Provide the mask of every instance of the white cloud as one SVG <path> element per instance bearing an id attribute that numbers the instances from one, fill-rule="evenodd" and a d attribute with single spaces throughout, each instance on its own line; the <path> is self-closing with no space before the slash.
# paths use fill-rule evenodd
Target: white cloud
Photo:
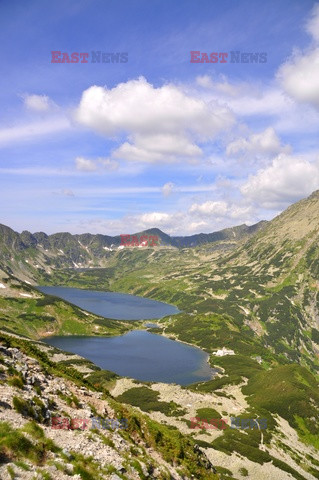
<path id="1" fill-rule="evenodd" d="M 195 232 L 197 233 L 201 228 L 205 228 L 205 230 L 207 229 L 208 225 L 208 223 L 204 221 L 197 221 L 199 222 L 194 222 L 190 223 L 189 228 L 189 233 Z"/>
<path id="2" fill-rule="evenodd" d="M 97 170 L 102 168 L 106 170 L 115 171 L 118 167 L 118 163 L 108 158 L 103 158 L 99 157 L 99 158 L 93 160 L 82 157 L 76 157 L 75 162 L 77 171 L 78 170 L 84 172 L 92 172 L 97 171 Z"/>
<path id="3" fill-rule="evenodd" d="M 24 104 L 28 109 L 41 112 L 48 111 L 53 105 L 53 103 L 48 96 L 45 95 L 27 94 L 23 96 L 24 102 Z"/>
<path id="4" fill-rule="evenodd" d="M 175 185 L 173 182 L 166 182 L 162 188 L 162 191 L 164 196 L 168 196 L 173 192 Z"/>
<path id="5" fill-rule="evenodd" d="M 277 78 L 286 92 L 292 97 L 299 102 L 308 103 L 319 109 L 319 45 L 311 46 L 306 52 L 299 51 L 295 52 L 290 59 L 281 66 L 277 73 Z M 312 36 L 315 44 L 319 42 L 319 4 L 316 4 L 313 9 L 311 17 L 306 25 L 306 29 Z"/>
<path id="6" fill-rule="evenodd" d="M 207 201 L 207 202 L 200 204 L 193 204 L 190 209 L 190 213 L 194 213 L 202 215 L 212 215 L 225 216 L 227 213 L 227 203 L 224 201 Z"/>
<path id="7" fill-rule="evenodd" d="M 237 85 L 229 83 L 227 79 L 224 75 L 219 75 L 219 81 L 214 82 L 211 76 L 206 75 L 196 77 L 196 83 L 201 87 L 207 89 L 215 90 L 215 91 L 228 96 L 238 96 L 242 91 L 246 89 L 246 86 L 243 84 L 237 84 Z"/>
<path id="8" fill-rule="evenodd" d="M 213 88 L 214 84 L 212 78 L 208 75 L 202 75 L 204 76 L 199 76 L 196 78 L 196 82 L 200 87 L 205 88 L 209 88 L 209 89 Z"/>
<path id="9" fill-rule="evenodd" d="M 312 11 L 311 16 L 307 23 L 306 28 L 307 32 L 312 36 L 315 41 L 319 42 L 319 3 L 315 4 Z"/>
<path id="10" fill-rule="evenodd" d="M 155 163 L 156 162 L 171 163 L 175 162 L 177 156 L 184 157 L 195 158 L 202 155 L 202 150 L 196 145 L 190 142 L 186 137 L 178 135 L 161 134 L 153 135 L 139 135 L 134 136 L 133 143 L 125 142 L 117 149 L 112 153 L 112 157 L 123 159 L 129 161 L 135 161 Z"/>
<path id="11" fill-rule="evenodd" d="M 83 171 L 90 172 L 97 170 L 97 166 L 95 162 L 92 160 L 81 157 L 77 157 L 75 160 L 75 162 L 77 170 Z"/>
<path id="12" fill-rule="evenodd" d="M 69 120 L 63 117 L 54 117 L 56 118 L 51 118 L 45 121 L 31 123 L 19 125 L 17 125 L 10 127 L 0 128 L 0 145 L 3 144 L 3 145 L 12 143 L 16 143 L 18 141 L 28 141 L 33 139 L 37 137 L 48 135 L 62 131 L 65 131 L 71 128 L 71 125 Z"/>
<path id="13" fill-rule="evenodd" d="M 272 164 L 266 168 L 260 170 L 254 175 L 250 176 L 246 183 L 241 188 L 241 192 L 247 201 L 252 202 L 261 207 L 268 209 L 284 208 L 291 203 L 309 195 L 313 191 L 319 188 L 319 160 L 312 162 L 304 158 L 281 154 L 273 160 Z"/>
<path id="14" fill-rule="evenodd" d="M 199 205 L 196 203 L 191 206 L 188 213 L 197 215 L 200 217 L 207 217 L 214 216 L 214 220 L 217 221 L 226 220 L 224 219 L 232 220 L 236 219 L 241 223 L 247 223 L 251 222 L 253 211 L 251 206 L 236 204 L 226 201 L 207 201 Z"/>
<path id="15" fill-rule="evenodd" d="M 151 212 L 153 213 L 148 213 L 144 214 L 139 217 L 139 221 L 146 227 L 158 226 L 160 227 L 167 224 L 171 217 L 171 215 L 166 213 L 160 212 Z"/>
<path id="16" fill-rule="evenodd" d="M 253 209 L 244 205 L 239 205 L 229 202 L 216 202 L 209 203 L 223 204 L 214 208 L 207 208 L 207 206 L 199 206 L 200 208 L 192 208 L 188 211 L 177 211 L 169 213 L 158 211 L 135 215 L 128 215 L 115 219 L 92 219 L 85 222 L 85 226 L 80 227 L 80 231 L 89 231 L 99 233 L 113 234 L 138 232 L 146 229 L 156 227 L 169 234 L 174 236 L 185 235 L 190 235 L 201 232 L 209 233 L 244 223 L 249 224 L 254 223 L 259 220 L 256 216 Z"/>
<path id="17" fill-rule="evenodd" d="M 288 151 L 291 149 L 287 146 L 283 147 L 280 142 L 280 140 L 276 134 L 275 130 L 270 126 L 260 133 L 254 134 L 247 138 L 242 137 L 230 143 L 227 147 L 226 151 L 227 155 L 235 155 L 239 153 L 250 153 L 254 155 L 259 154 L 275 154 L 284 151 Z"/>
<path id="18" fill-rule="evenodd" d="M 122 83 L 111 89 L 104 87 L 93 86 L 83 92 L 80 104 L 76 112 L 76 119 L 83 125 L 108 136 L 112 136 L 125 133 L 128 140 L 113 152 L 114 157 L 132 161 L 151 162 L 171 162 L 185 158 L 198 158 L 202 153 L 201 148 L 195 142 L 212 140 L 219 134 L 230 128 L 234 121 L 233 116 L 227 108 L 216 101 L 207 104 L 201 99 L 188 95 L 176 86 L 170 84 L 155 88 L 142 77 L 138 79 Z"/>
<path id="19" fill-rule="evenodd" d="M 229 98 L 227 101 L 228 106 L 239 116 L 263 116 L 261 115 L 277 116 L 287 112 L 291 109 L 293 104 L 285 93 L 280 88 L 270 87 L 264 85 L 259 89 L 254 86 L 250 85 L 250 89 L 247 84 L 247 89 L 239 96 L 233 99 Z"/>
<path id="20" fill-rule="evenodd" d="M 239 118 L 256 116 L 272 116 L 276 117 L 287 114 L 294 106 L 294 102 L 292 100 L 275 81 L 259 83 L 250 81 L 240 82 L 229 79 L 224 75 L 219 75 L 216 80 L 207 75 L 196 77 L 196 85 L 191 85 L 185 86 L 189 95 L 196 96 L 208 103 L 217 100 L 220 104 L 224 105 Z"/>
<path id="21" fill-rule="evenodd" d="M 137 80 L 133 80 L 118 85 L 112 89 L 95 86 L 89 88 L 83 93 L 76 117 L 82 124 L 108 135 L 112 135 L 124 131 L 135 134 L 178 133 L 187 129 L 191 130 L 199 134 L 207 135 L 211 138 L 224 127 L 230 125 L 233 120 L 228 110 L 215 104 L 216 109 L 210 107 L 201 100 L 186 95 L 174 85 L 165 85 L 156 89 L 142 77 Z"/>
<path id="22" fill-rule="evenodd" d="M 308 103 L 318 108 L 319 108 L 319 48 L 316 48 L 306 54 L 298 53 L 293 58 L 281 66 L 277 74 L 277 77 L 286 91 L 290 95 L 298 101 Z"/>

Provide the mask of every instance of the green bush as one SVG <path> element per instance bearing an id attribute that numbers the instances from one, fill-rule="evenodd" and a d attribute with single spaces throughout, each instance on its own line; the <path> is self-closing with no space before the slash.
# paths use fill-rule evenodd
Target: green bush
<path id="1" fill-rule="evenodd" d="M 34 446 L 30 440 L 29 440 L 21 433 L 17 430 L 15 430 L 11 427 L 9 423 L 5 422 L 0 422 L 0 464 L 9 461 L 16 459 L 23 458 L 31 458 Z"/>
<path id="2" fill-rule="evenodd" d="M 10 377 L 9 377 L 7 381 L 8 385 L 13 386 L 18 388 L 23 389 L 24 385 L 23 381 L 21 377 L 17 375 L 14 376 Z"/>
<path id="3" fill-rule="evenodd" d="M 117 398 L 118 401 L 130 404 L 137 407 L 146 412 L 153 411 L 159 411 L 163 413 L 168 416 L 182 416 L 186 411 L 174 402 L 162 402 L 158 400 L 159 393 L 147 387 L 143 386 L 130 389 L 125 392 Z"/>

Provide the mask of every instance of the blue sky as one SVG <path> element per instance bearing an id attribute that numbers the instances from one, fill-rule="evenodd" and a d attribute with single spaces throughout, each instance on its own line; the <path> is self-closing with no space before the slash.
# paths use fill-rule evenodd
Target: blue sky
<path id="1" fill-rule="evenodd" d="M 319 5 L 311 1 L 266 1 L 161 0 L 21 1 L 2 0 L 0 4 L 0 31 L 2 68 L 1 87 L 0 148 L 1 222 L 17 230 L 56 232 L 120 234 L 157 226 L 172 236 L 208 232 L 243 223 L 251 224 L 263 219 L 270 219 L 289 205 L 319 188 Z M 190 63 L 191 51 L 206 53 L 216 52 L 267 53 L 267 62 L 261 63 L 209 63 Z M 89 53 L 88 63 L 51 63 L 52 51 Z M 92 51 L 127 53 L 127 63 L 91 63 Z"/>

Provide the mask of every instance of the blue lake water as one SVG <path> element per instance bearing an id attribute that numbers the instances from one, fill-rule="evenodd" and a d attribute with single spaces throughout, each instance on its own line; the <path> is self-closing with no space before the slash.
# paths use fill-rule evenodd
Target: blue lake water
<path id="1" fill-rule="evenodd" d="M 126 294 L 110 292 L 105 292 L 65 287 L 53 286 L 42 286 L 37 287 L 41 292 L 59 297 L 85 310 L 104 317 L 120 320 L 134 320 L 157 319 L 180 312 L 175 306 L 142 297 Z"/>
<path id="2" fill-rule="evenodd" d="M 63 350 L 78 354 L 90 360 L 103 369 L 111 370 L 120 375 L 129 377 L 144 381 L 155 381 L 167 383 L 176 383 L 182 385 L 186 385 L 196 382 L 210 380 L 216 371 L 207 364 L 208 355 L 198 348 L 142 330 L 134 330 L 124 335 L 115 337 L 58 336 L 48 337 L 44 341 L 49 344 Z"/>

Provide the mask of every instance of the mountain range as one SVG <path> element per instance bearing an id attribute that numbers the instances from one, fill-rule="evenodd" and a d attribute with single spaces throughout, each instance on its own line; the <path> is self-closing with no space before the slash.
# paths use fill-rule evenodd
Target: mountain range
<path id="1" fill-rule="evenodd" d="M 43 271 L 50 271 L 50 266 L 60 267 L 65 266 L 80 268 L 96 266 L 106 266 L 111 252 L 123 248 L 120 234 L 116 236 L 111 236 L 99 234 L 72 234 L 65 232 L 48 235 L 43 232 L 31 233 L 27 231 L 19 233 L 7 226 L 0 224 L 0 265 L 11 272 L 21 276 L 25 273 L 27 278 L 29 273 L 36 269 Z M 210 244 L 212 248 L 228 249 L 235 247 L 237 243 L 265 227 L 267 221 L 262 221 L 252 226 L 242 225 L 207 234 L 198 234 L 190 236 L 169 236 L 157 228 L 149 229 L 130 235 L 139 239 L 144 236 L 156 236 L 158 240 L 158 247 L 186 248 Z"/>

